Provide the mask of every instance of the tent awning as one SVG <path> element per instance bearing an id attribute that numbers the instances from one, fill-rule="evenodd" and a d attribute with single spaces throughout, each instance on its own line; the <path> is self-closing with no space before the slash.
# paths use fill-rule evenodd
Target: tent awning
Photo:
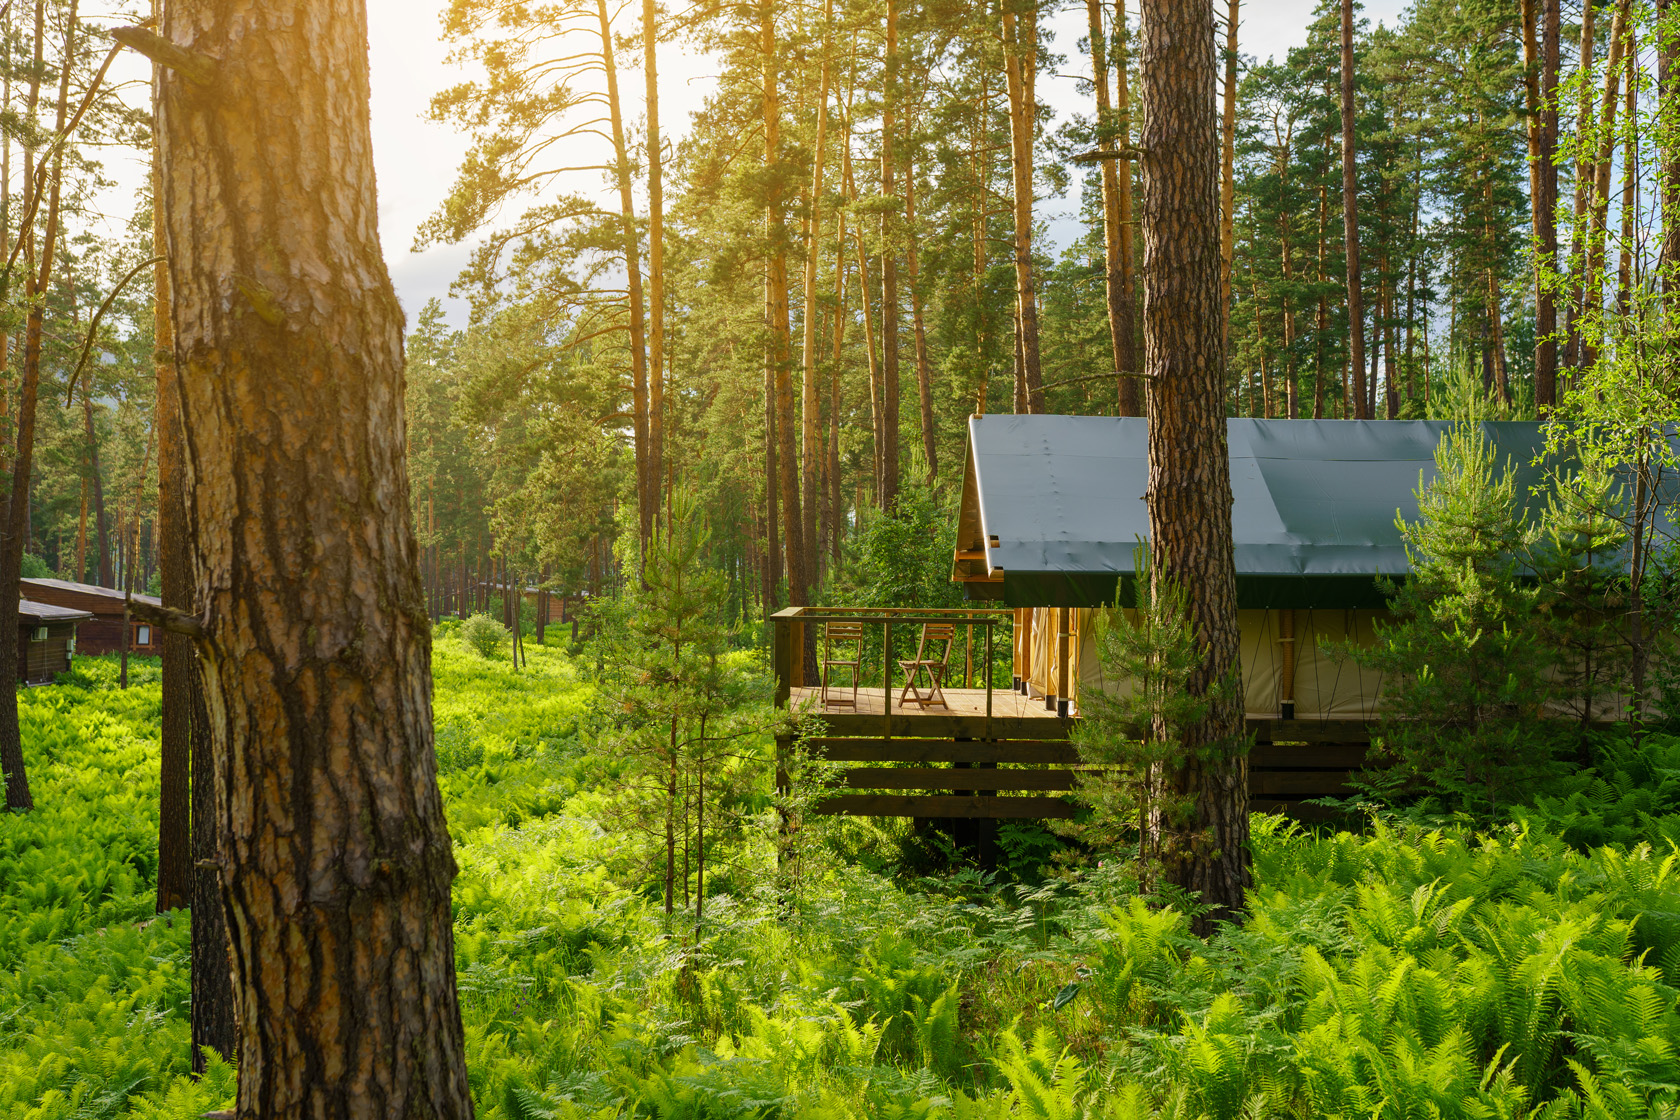
<path id="1" fill-rule="evenodd" d="M 1396 518 L 1417 519 L 1417 489 L 1435 476 L 1434 455 L 1448 422 L 1268 420 L 1237 418 L 1227 420 L 1234 547 L 1241 607 L 1378 607 L 1384 602 L 1377 577 L 1402 577 L 1411 570 Z M 1148 478 L 1147 419 L 1034 415 L 990 415 L 971 418 L 954 578 L 966 584 L 971 597 L 1001 599 L 1013 606 L 1088 606 L 1114 602 L 1117 586 L 1134 571 L 1134 551 L 1150 532 L 1144 496 Z M 1514 467 L 1521 496 L 1542 478 L 1543 433 L 1536 422 L 1495 422 L 1481 425 L 1502 459 Z"/>

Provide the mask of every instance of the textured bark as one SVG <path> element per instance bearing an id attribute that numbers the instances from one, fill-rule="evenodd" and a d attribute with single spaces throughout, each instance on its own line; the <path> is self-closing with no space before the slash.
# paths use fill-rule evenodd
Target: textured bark
<path id="1" fill-rule="evenodd" d="M 657 40 L 657 0 L 643 0 L 643 48 L 644 58 L 648 211 L 649 228 L 647 361 L 648 377 L 648 472 L 656 492 L 666 476 L 665 448 L 666 438 L 664 358 L 664 311 L 665 307 L 663 233 L 663 158 L 658 95 Z M 656 493 L 653 504 L 658 505 Z"/>
<path id="2" fill-rule="evenodd" d="M 164 632 L 161 643 L 162 679 L 161 687 L 159 856 L 157 909 L 160 913 L 190 904 L 191 870 L 190 765 L 193 746 L 191 708 L 196 670 L 193 644 L 187 636 Z M 168 265 L 160 258 L 154 272 L 154 351 L 156 387 L 154 425 L 158 433 L 158 470 L 157 531 L 163 600 L 167 606 L 192 612 L 190 558 L 185 532 L 185 502 L 178 391 L 172 363 L 173 329 L 169 312 Z M 161 208 L 154 207 L 154 246 L 165 242 Z M 154 145 L 152 173 L 154 198 L 161 194 L 161 168 Z"/>
<path id="3" fill-rule="evenodd" d="M 1349 361 L 1353 375 L 1352 391 L 1356 418 L 1369 419 L 1364 368 L 1365 358 L 1362 285 L 1357 216 L 1357 163 L 1356 114 L 1353 35 L 1353 0 L 1341 0 L 1341 57 L 1340 96 L 1342 135 L 1343 208 L 1349 342 Z"/>
<path id="4" fill-rule="evenodd" d="M 1105 287 L 1110 331 L 1111 351 L 1117 378 L 1117 399 L 1119 415 L 1136 415 L 1140 413 L 1135 342 L 1130 223 L 1130 162 L 1105 158 L 1101 165 L 1104 225 Z M 1108 36 L 1103 27 L 1101 0 L 1086 0 L 1098 116 L 1100 146 L 1111 150 L 1118 135 L 1122 144 L 1127 144 L 1123 105 L 1117 120 L 1111 98 L 1107 52 Z M 1116 0 L 1116 36 L 1122 43 L 1126 34 L 1124 0 Z M 1120 90 L 1126 89 L 1125 59 L 1123 52 L 1118 62 Z M 1122 163 L 1125 168 L 1125 188 L 1122 192 Z"/>
<path id="5" fill-rule="evenodd" d="M 1122 313 L 1120 332 L 1123 343 L 1122 358 L 1126 368 L 1141 372 L 1137 339 L 1137 302 L 1135 272 L 1132 163 L 1129 159 L 1115 162 L 1118 177 Z M 1131 145 L 1129 80 L 1130 38 L 1125 0 L 1114 0 L 1117 53 L 1116 63 L 1116 108 L 1119 124 L 1118 142 L 1123 149 Z M 1119 389 L 1118 411 L 1120 415 L 1141 416 L 1144 412 L 1143 380 L 1136 376 L 1123 379 Z"/>
<path id="6" fill-rule="evenodd" d="M 0 642 L 0 772 L 6 788 L 6 808 L 19 811 L 34 808 L 23 755 L 17 703 L 18 643 L 10 638 L 17 633 L 22 558 L 28 544 L 30 491 L 41 357 L 44 331 L 43 304 L 39 297 L 49 286 L 56 257 L 63 147 L 55 147 L 41 242 L 37 250 L 33 226 L 20 234 L 25 240 L 26 301 L 29 308 L 25 329 L 23 365 L 20 371 L 11 479 L 0 521 L 0 634 L 7 638 Z M 61 68 L 54 135 L 62 133 L 66 119 L 72 39 L 67 33 L 64 63 Z M 32 152 L 26 148 L 24 213 L 33 212 L 39 187 Z M 44 20 L 43 4 L 36 3 L 33 74 L 41 73 Z M 34 118 L 39 79 L 32 83 L 28 117 Z M 67 26 L 75 27 L 76 7 L 72 0 Z"/>
<path id="7" fill-rule="evenodd" d="M 202 684 L 221 773 L 216 810 L 223 831 L 219 883 L 231 944 L 240 1056 L 238 1118 L 452 1118 L 472 1116 L 454 971 L 449 885 L 456 871 L 436 780 L 432 731 L 429 637 L 410 511 L 403 401 L 402 317 L 380 253 L 369 129 L 366 12 L 359 1 L 170 0 L 162 37 L 215 66 L 205 86 L 165 72 L 158 114 L 186 468 Z"/>
<path id="8" fill-rule="evenodd" d="M 1587 239 L 1585 251 L 1581 257 L 1582 269 L 1576 283 L 1580 314 L 1590 314 L 1599 310 L 1602 297 L 1597 278 L 1601 277 L 1605 259 L 1616 122 L 1624 48 L 1627 44 L 1630 0 L 1621 0 L 1614 12 L 1605 63 L 1605 74 L 1597 123 L 1598 136 L 1589 194 Z M 1592 366 L 1596 360 L 1596 350 L 1583 339 L 1577 342 L 1577 361 L 1581 367 Z"/>
<path id="9" fill-rule="evenodd" d="M 817 109 L 817 124 L 807 228 L 808 232 L 803 280 L 802 343 L 801 450 L 803 537 L 806 548 L 805 565 L 814 582 L 820 561 L 819 530 L 819 463 L 823 446 L 819 441 L 820 409 L 820 374 L 817 355 L 818 313 L 818 263 L 822 245 L 820 235 L 828 119 L 830 28 L 832 24 L 832 0 L 825 3 Z"/>
<path id="10" fill-rule="evenodd" d="M 1222 90 L 1220 202 L 1221 294 L 1228 326 L 1234 246 L 1234 166 L 1238 72 L 1239 68 L 1238 39 L 1241 0 L 1228 0 L 1226 16 L 1226 41 L 1223 54 L 1224 70 Z"/>
<path id="11" fill-rule="evenodd" d="M 1037 43 L 1037 0 L 1004 0 L 1002 11 L 1007 94 L 1009 109 L 1014 224 L 1013 241 L 1016 287 L 1017 345 L 1019 351 L 1018 396 L 1024 398 L 1025 406 L 1016 410 L 1042 414 L 1046 411 L 1040 359 L 1039 321 L 1032 261 L 1033 181 L 1036 104 L 1034 93 Z"/>
<path id="12" fill-rule="evenodd" d="M 644 296 L 640 263 L 639 239 L 635 221 L 630 163 L 624 132 L 610 19 L 605 0 L 597 0 L 597 15 L 614 153 L 614 170 L 619 192 L 622 247 L 627 273 L 635 451 L 640 553 L 644 555 L 652 535 L 661 479 L 650 458 L 650 424 Z M 508 610 L 504 593 L 504 611 Z"/>
<path id="13" fill-rule="evenodd" d="M 773 187 L 767 208 L 768 255 L 766 277 L 769 352 L 768 357 L 773 382 L 775 447 L 778 468 L 774 478 L 778 487 L 785 544 L 783 549 L 790 605 L 805 606 L 809 601 L 799 488 L 799 470 L 791 375 L 791 335 L 784 205 L 778 188 Z M 762 52 L 762 107 L 765 141 L 765 168 L 773 174 L 781 161 L 780 138 L 781 116 L 773 5 L 767 1 L 760 6 L 760 44 Z"/>
<path id="14" fill-rule="evenodd" d="M 882 429 L 880 507 L 889 512 L 896 508 L 899 484 L 900 398 L 899 375 L 899 309 L 896 231 L 892 215 L 883 207 L 880 220 L 881 284 L 880 328 L 882 347 Z M 900 65 L 898 42 L 898 0 L 885 0 L 885 64 L 881 140 L 881 187 L 884 200 L 895 197 L 896 159 L 894 149 L 897 127 L 898 76 Z"/>
<path id="15" fill-rule="evenodd" d="M 1637 184 L 1640 173 L 1635 123 L 1637 119 L 1638 48 L 1635 29 L 1630 26 L 1625 60 L 1626 72 L 1624 77 L 1625 119 L 1628 124 L 1623 140 L 1622 171 L 1622 193 L 1620 201 L 1620 249 L 1618 265 L 1617 310 L 1619 315 L 1626 316 L 1632 311 L 1633 257 L 1636 212 L 1638 205 Z"/>
<path id="16" fill-rule="evenodd" d="M 1192 624 L 1205 658 L 1189 685 L 1194 694 L 1225 686 L 1201 722 L 1184 730 L 1182 754 L 1169 779 L 1176 795 L 1194 806 L 1194 820 L 1165 819 L 1162 850 L 1165 880 L 1198 895 L 1210 911 L 1196 921 L 1197 932 L 1210 932 L 1214 922 L 1237 916 L 1248 881 L 1247 761 L 1244 753 L 1229 472 L 1224 403 L 1224 309 L 1220 299 L 1217 128 L 1215 114 L 1216 53 L 1211 5 L 1144 0 L 1141 105 L 1142 220 L 1145 260 L 1144 346 L 1150 398 L 1148 507 L 1150 523 L 1152 579 L 1173 581 L 1184 590 Z"/>
<path id="17" fill-rule="evenodd" d="M 1675 288 L 1675 268 L 1680 265 L 1680 136 L 1676 135 L 1675 123 L 1671 121 L 1660 127 L 1658 134 L 1659 154 L 1662 164 L 1659 180 L 1661 224 L 1661 248 L 1659 258 L 1660 286 L 1666 302 Z M 1671 105 L 1676 95 L 1677 68 L 1680 64 L 1680 41 L 1675 24 L 1675 0 L 1658 0 L 1658 34 L 1657 45 L 1658 105 Z M 1559 0 L 1548 0 L 1549 5 L 1555 5 Z"/>
<path id="18" fill-rule="evenodd" d="M 921 234 L 918 226 L 915 205 L 916 193 L 914 160 L 912 156 L 906 159 L 905 187 L 907 236 L 907 272 L 910 294 L 913 338 L 923 451 L 927 466 L 926 482 L 931 487 L 938 476 L 938 457 L 933 406 L 931 365 L 927 346 L 918 244 Z"/>
<path id="19" fill-rule="evenodd" d="M 1557 170 L 1553 162 L 1557 138 L 1556 93 L 1559 59 L 1560 0 L 1522 0 L 1523 39 L 1532 225 L 1535 251 L 1536 344 L 1534 382 L 1536 407 L 1543 415 L 1555 405 L 1558 346 L 1555 336 L 1557 319 L 1554 295 L 1544 278 L 1556 267 L 1557 235 L 1555 207 L 1557 195 Z"/>

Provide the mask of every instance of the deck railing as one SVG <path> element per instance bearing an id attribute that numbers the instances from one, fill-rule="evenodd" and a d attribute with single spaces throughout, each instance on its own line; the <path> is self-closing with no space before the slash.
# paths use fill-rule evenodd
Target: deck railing
<path id="1" fill-rule="evenodd" d="M 954 648 L 941 686 L 952 688 L 975 688 L 976 669 L 984 681 L 987 719 L 991 718 L 998 625 L 1014 620 L 1011 610 L 992 608 L 860 608 L 819 606 L 787 608 L 773 615 L 773 662 L 776 679 L 775 705 L 786 708 L 795 689 L 822 687 L 822 625 L 832 622 L 859 623 L 879 634 L 879 678 L 874 677 L 875 666 L 859 666 L 859 690 L 879 688 L 889 725 L 894 708 L 894 691 L 904 686 L 897 678 L 895 627 L 900 635 L 919 633 L 915 628 L 925 624 L 955 624 L 961 633 L 963 660 L 957 663 Z M 953 670 L 961 664 L 960 684 Z M 982 657 L 976 657 L 980 643 L 985 647 Z M 874 642 L 865 642 L 866 648 L 874 650 Z"/>

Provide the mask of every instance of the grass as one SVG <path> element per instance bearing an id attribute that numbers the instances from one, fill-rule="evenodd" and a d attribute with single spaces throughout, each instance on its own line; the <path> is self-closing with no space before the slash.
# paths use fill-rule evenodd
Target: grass
<path id="1" fill-rule="evenodd" d="M 481 1117 L 963 1117 L 1672 1116 L 1680 1103 L 1680 855 L 1635 837 L 1588 851 L 1534 825 L 1476 832 L 1377 825 L 1365 834 L 1309 835 L 1258 817 L 1251 919 L 1209 943 L 1188 936 L 1183 915 L 1142 906 L 1114 867 L 1029 890 L 971 872 L 903 884 L 815 847 L 795 911 L 773 889 L 768 838 L 747 847 L 704 927 L 666 918 L 610 826 L 622 777 L 583 662 L 534 645 L 525 670 L 482 659 L 446 634 L 435 653 L 439 766 L 461 873 L 455 885 L 456 942 L 472 1084 Z M 157 669 L 142 662 L 127 693 L 113 689 L 114 667 L 88 665 L 68 684 L 22 693 L 26 747 L 40 809 L 0 822 L 0 1115 L 28 1120 L 131 1116 L 185 1120 L 231 1099 L 233 1071 L 220 1064 L 199 1084 L 188 1079 L 186 921 L 154 917 Z"/>

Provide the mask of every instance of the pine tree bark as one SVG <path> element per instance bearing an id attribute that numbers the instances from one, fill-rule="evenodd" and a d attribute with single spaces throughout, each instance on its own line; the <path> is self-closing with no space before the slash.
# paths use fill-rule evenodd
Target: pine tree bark
<path id="1" fill-rule="evenodd" d="M 818 262 L 823 243 L 820 236 L 827 138 L 832 12 L 832 0 L 826 0 L 822 35 L 815 147 L 813 154 L 812 183 L 807 224 L 808 234 L 803 280 L 802 343 L 801 445 L 803 537 L 806 548 L 806 569 L 814 579 L 820 563 L 819 528 L 819 464 L 824 444 L 819 438 L 820 414 L 820 373 L 817 355 L 818 315 Z"/>
<path id="2" fill-rule="evenodd" d="M 1162 851 L 1165 881 L 1197 894 L 1209 910 L 1193 923 L 1197 933 L 1211 933 L 1215 923 L 1239 915 L 1248 883 L 1248 779 L 1243 723 L 1224 387 L 1224 308 L 1221 302 L 1217 188 L 1216 55 L 1211 5 L 1144 0 L 1142 75 L 1142 218 L 1145 260 L 1144 344 L 1150 403 L 1148 504 L 1151 540 L 1151 577 L 1181 586 L 1204 660 L 1188 684 L 1193 695 L 1219 690 L 1201 721 L 1183 730 L 1182 753 L 1170 776 L 1174 794 L 1193 805 L 1193 820 L 1165 817 Z"/>
<path id="3" fill-rule="evenodd" d="M 1046 409 L 1040 360 L 1039 321 L 1032 257 L 1034 150 L 1036 113 L 1035 86 L 1037 38 L 1037 0 L 1004 0 L 1002 8 L 1006 86 L 1009 108 L 1014 224 L 1013 242 L 1016 285 L 1017 344 L 1019 351 L 1019 396 L 1024 398 L 1026 412 L 1042 414 Z"/>
<path id="4" fill-rule="evenodd" d="M 1104 227 L 1105 284 L 1112 356 L 1117 377 L 1117 400 L 1119 415 L 1139 415 L 1140 411 L 1136 357 L 1130 221 L 1130 161 L 1106 159 L 1101 162 Z M 1118 118 L 1110 95 L 1108 50 L 1109 37 L 1103 26 L 1101 0 L 1086 0 L 1098 116 L 1098 146 L 1112 150 L 1117 136 L 1123 146 L 1129 142 L 1129 127 L 1124 118 L 1126 108 L 1123 103 Z M 1124 43 L 1127 32 L 1124 0 L 1116 0 L 1115 40 Z M 1122 51 L 1118 67 L 1122 103 L 1126 88 L 1125 57 Z"/>
<path id="5" fill-rule="evenodd" d="M 1558 350 L 1556 337 L 1557 317 L 1554 295 L 1546 278 L 1556 267 L 1557 250 L 1556 205 L 1558 176 L 1554 161 L 1557 137 L 1557 87 L 1559 58 L 1560 0 L 1522 0 L 1523 39 L 1533 237 L 1536 257 L 1535 285 L 1536 343 L 1534 381 L 1536 406 L 1543 418 L 1555 406 Z"/>
<path id="6" fill-rule="evenodd" d="M 1597 140 L 1589 193 L 1586 248 L 1581 258 L 1582 267 L 1576 285 L 1579 296 L 1579 313 L 1590 316 L 1601 311 L 1601 291 L 1598 279 L 1602 275 L 1605 259 L 1616 123 L 1623 57 L 1628 35 L 1630 0 L 1620 0 L 1614 12 L 1607 51 L 1601 103 L 1595 124 Z M 1585 338 L 1578 340 L 1578 362 L 1582 368 L 1593 365 L 1597 357 L 1595 348 Z"/>
<path id="7" fill-rule="evenodd" d="M 923 293 L 918 245 L 921 233 L 917 223 L 916 203 L 915 163 L 913 155 L 905 160 L 905 203 L 907 275 L 910 289 L 912 328 L 923 451 L 926 462 L 926 484 L 931 487 L 938 476 L 938 454 L 933 404 L 931 367 L 926 336 Z"/>
<path id="8" fill-rule="evenodd" d="M 189 905 L 192 880 L 190 791 L 193 679 L 197 671 L 192 643 L 188 636 L 164 632 L 161 643 L 160 794 L 157 908 L 159 913 Z M 155 427 L 158 433 L 158 488 L 156 521 L 163 603 L 192 613 L 190 558 L 185 535 L 185 500 L 178 392 L 172 364 L 173 326 L 169 316 L 168 264 L 159 255 L 154 274 Z M 162 246 L 166 240 L 160 207 L 153 207 L 153 245 Z M 162 169 L 154 142 L 152 166 L 153 198 L 161 196 Z"/>
<path id="9" fill-rule="evenodd" d="M 605 0 L 597 0 L 596 6 L 612 138 L 614 146 L 614 170 L 619 192 L 622 246 L 628 281 L 630 356 L 632 372 L 633 423 L 640 545 L 638 555 L 645 555 L 652 537 L 659 492 L 659 476 L 652 462 L 644 296 L 640 262 L 639 239 L 635 221 L 629 153 L 625 139 L 610 19 Z"/>
<path id="10" fill-rule="evenodd" d="M 664 364 L 664 313 L 665 307 L 663 219 L 663 155 L 660 122 L 657 53 L 657 0 L 643 0 L 643 34 L 649 239 L 647 359 L 648 373 L 648 470 L 654 491 L 653 504 L 658 505 L 658 494 L 668 469 L 665 461 L 667 429 Z"/>
<path id="11" fill-rule="evenodd" d="M 1341 0 L 1341 59 L 1340 92 L 1341 99 L 1343 208 L 1349 342 L 1349 362 L 1353 377 L 1352 393 L 1355 404 L 1355 418 L 1369 420 L 1364 367 L 1365 356 L 1362 287 L 1357 210 L 1357 110 L 1355 97 L 1353 0 Z"/>
<path id="12" fill-rule="evenodd" d="M 783 550 L 790 606 L 809 605 L 799 488 L 799 469 L 791 376 L 791 334 L 784 203 L 778 187 L 772 186 L 766 209 L 768 252 L 766 267 L 769 360 L 774 390 L 774 432 L 778 470 L 773 484 L 778 486 L 785 543 Z M 762 111 L 764 127 L 766 172 L 773 172 L 781 161 L 780 134 L 779 66 L 775 34 L 773 5 L 767 0 L 759 7 L 762 60 Z"/>
<path id="13" fill-rule="evenodd" d="M 1234 249 L 1234 164 L 1238 73 L 1239 69 L 1238 42 L 1241 0 L 1227 0 L 1226 27 L 1226 41 L 1223 53 L 1224 70 L 1222 92 L 1220 203 L 1221 293 L 1228 325 L 1232 288 L 1231 283 Z"/>
<path id="14" fill-rule="evenodd" d="M 0 642 L 0 779 L 4 780 L 7 809 L 26 811 L 34 807 L 23 756 L 16 687 L 19 651 L 16 640 L 22 559 L 29 542 L 29 511 L 39 382 L 44 333 L 44 307 L 40 296 L 49 289 L 57 252 L 63 147 L 57 144 L 47 176 L 48 201 L 39 247 L 33 225 L 23 231 L 27 313 L 25 329 L 23 363 L 19 380 L 11 481 L 0 516 L 0 635 L 7 639 Z M 71 0 L 60 79 L 54 135 L 62 134 L 66 119 L 77 7 Z M 26 148 L 24 213 L 33 213 L 41 187 L 32 150 Z M 41 74 L 45 22 L 42 2 L 36 3 L 33 74 Z M 39 77 L 32 79 L 28 119 L 34 120 Z"/>
<path id="15" fill-rule="evenodd" d="M 900 399 L 899 372 L 899 308 L 896 222 L 884 206 L 880 218 L 881 288 L 880 326 L 882 350 L 882 432 L 880 498 L 881 508 L 889 513 L 896 509 L 899 485 Z M 881 146 L 881 184 L 883 199 L 895 198 L 897 116 L 899 60 L 897 0 L 885 0 L 885 48 Z"/>
<path id="16" fill-rule="evenodd" d="M 197 64 L 163 73 L 157 114 L 186 472 L 200 671 L 221 775 L 215 812 L 223 831 L 219 886 L 230 934 L 240 1049 L 238 1118 L 455 1118 L 472 1116 L 454 971 L 449 885 L 456 870 L 437 784 L 432 732 L 429 637 L 410 510 L 403 403 L 403 318 L 379 250 L 369 118 L 366 12 L 359 0 L 249 0 L 235 12 L 216 0 L 170 0 L 160 37 Z"/>
<path id="17" fill-rule="evenodd" d="M 1675 291 L 1675 268 L 1680 265 L 1680 137 L 1672 124 L 1659 136 L 1661 239 L 1659 262 L 1659 284 L 1666 303 Z M 1675 0 L 1658 0 L 1657 74 L 1659 105 L 1671 105 L 1676 97 L 1676 81 L 1680 79 L 1680 38 L 1677 34 Z M 1559 0 L 1548 0 L 1549 5 L 1556 5 Z"/>

